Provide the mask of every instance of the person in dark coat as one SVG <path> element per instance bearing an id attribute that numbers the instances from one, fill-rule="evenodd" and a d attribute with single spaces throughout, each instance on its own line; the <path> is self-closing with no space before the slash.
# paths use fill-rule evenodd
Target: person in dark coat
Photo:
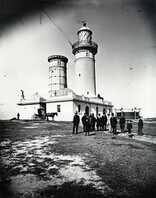
<path id="1" fill-rule="evenodd" d="M 20 114 L 18 112 L 17 114 L 17 118 L 19 121 L 20 118 Z"/>
<path id="2" fill-rule="evenodd" d="M 102 130 L 105 131 L 106 131 L 107 118 L 106 114 L 103 114 L 101 118 Z"/>
<path id="3" fill-rule="evenodd" d="M 91 129 L 91 119 L 89 115 L 86 115 L 86 128 L 85 135 L 86 137 L 88 135 L 89 137 L 89 133 Z"/>
<path id="4" fill-rule="evenodd" d="M 76 134 L 78 134 L 78 128 L 80 120 L 79 116 L 76 111 L 75 114 L 73 118 L 73 135 L 75 132 L 75 128 L 76 130 Z"/>
<path id="5" fill-rule="evenodd" d="M 102 115 L 100 119 L 100 130 L 103 131 L 104 129 L 104 115 Z"/>
<path id="6" fill-rule="evenodd" d="M 83 125 L 83 130 L 85 133 L 86 129 L 86 113 L 83 114 L 85 115 L 83 115 L 81 120 Z"/>
<path id="7" fill-rule="evenodd" d="M 138 135 L 143 135 L 143 131 L 142 131 L 144 123 L 143 122 L 142 118 L 140 117 L 139 116 L 138 129 Z"/>
<path id="8" fill-rule="evenodd" d="M 103 129 L 103 120 L 101 115 L 100 120 L 100 131 L 104 130 Z"/>
<path id="9" fill-rule="evenodd" d="M 121 133 L 124 132 L 125 126 L 125 119 L 123 115 L 121 116 L 123 117 L 121 117 L 119 122 L 121 131 Z"/>
<path id="10" fill-rule="evenodd" d="M 112 113 L 112 117 L 110 119 L 112 130 L 113 134 L 116 134 L 117 132 L 117 120 L 115 116 L 114 118 L 114 113 Z"/>
<path id="11" fill-rule="evenodd" d="M 95 131 L 95 127 L 96 119 L 94 116 L 94 114 L 91 114 L 91 131 Z"/>
<path id="12" fill-rule="evenodd" d="M 133 124 L 132 126 L 132 120 L 128 120 L 127 128 L 129 137 L 132 138 L 134 135 L 132 133 Z"/>
<path id="13" fill-rule="evenodd" d="M 99 113 L 96 120 L 97 120 L 96 128 L 97 126 L 97 131 L 101 130 L 100 129 L 101 123 L 101 118 Z"/>
<path id="14" fill-rule="evenodd" d="M 132 125 L 132 121 L 130 120 L 128 120 L 127 128 L 128 132 L 128 134 L 131 134 L 133 126 Z"/>

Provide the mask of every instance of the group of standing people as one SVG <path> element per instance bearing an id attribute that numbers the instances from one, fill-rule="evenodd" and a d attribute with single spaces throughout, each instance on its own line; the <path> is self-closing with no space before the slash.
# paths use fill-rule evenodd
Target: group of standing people
<path id="1" fill-rule="evenodd" d="M 108 130 L 106 128 L 107 122 L 107 118 L 106 114 L 103 114 L 101 117 L 99 113 L 96 119 L 94 116 L 94 114 L 87 115 L 85 112 L 84 115 L 82 118 L 83 129 L 85 133 L 85 135 L 89 135 L 90 130 L 91 131 L 95 131 L 97 128 L 97 131 L 104 131 Z"/>
<path id="2" fill-rule="evenodd" d="M 138 123 L 138 135 L 143 135 L 143 131 L 141 130 L 143 130 L 143 126 L 144 124 L 142 119 L 140 115 Z M 120 126 L 121 132 L 124 132 L 125 131 L 125 127 L 126 121 L 123 115 L 122 115 L 119 122 Z M 133 136 L 131 136 L 133 125 L 132 124 L 132 120 L 127 120 L 127 130 L 130 138 L 131 137 Z"/>
<path id="3" fill-rule="evenodd" d="M 142 119 L 140 115 L 138 123 L 138 135 L 143 135 L 143 131 L 141 130 L 143 130 L 143 126 L 144 124 Z M 122 115 L 119 122 L 120 126 L 121 132 L 124 132 L 125 131 L 125 127 L 126 121 L 123 115 Z M 127 130 L 130 138 L 131 137 L 133 136 L 131 136 L 133 125 L 132 124 L 132 120 L 127 120 Z"/>
<path id="4" fill-rule="evenodd" d="M 81 118 L 83 126 L 83 130 L 85 133 L 85 135 L 89 135 L 90 130 L 91 131 L 95 131 L 95 127 L 96 119 L 94 116 L 94 114 L 91 114 L 89 115 L 85 113 L 83 117 L 82 115 L 82 120 Z"/>
<path id="5" fill-rule="evenodd" d="M 96 120 L 97 124 L 96 126 L 98 131 L 101 130 L 106 131 L 107 119 L 106 113 L 105 115 L 104 113 L 101 117 L 100 115 L 99 113 Z"/>
<path id="6" fill-rule="evenodd" d="M 81 119 L 83 126 L 83 130 L 85 133 L 85 135 L 89 135 L 90 130 L 91 131 L 95 131 L 97 128 L 97 131 L 106 131 L 108 126 L 108 130 L 111 131 L 111 128 L 113 133 L 116 133 L 116 129 L 117 121 L 116 117 L 114 117 L 114 113 L 112 113 L 112 117 L 110 119 L 110 114 L 108 114 L 108 118 L 106 114 L 103 114 L 101 117 L 99 113 L 96 119 L 93 113 L 89 115 L 85 113 L 84 114 Z M 80 118 L 76 111 L 73 120 L 73 134 L 76 133 L 77 135 L 78 131 L 78 127 L 80 122 Z"/>
<path id="7" fill-rule="evenodd" d="M 97 128 L 97 131 L 107 131 L 114 134 L 117 134 L 117 123 L 118 125 L 117 119 L 114 115 L 114 113 L 111 114 L 111 118 L 109 113 L 107 116 L 105 113 L 104 113 L 101 117 L 99 113 L 96 119 L 93 113 L 89 115 L 85 113 L 84 114 L 81 119 L 83 126 L 83 130 L 85 133 L 85 135 L 89 135 L 90 130 L 91 131 L 95 131 Z M 80 118 L 77 112 L 76 112 L 73 119 L 73 135 L 76 131 L 76 135 L 78 132 L 78 127 L 80 122 Z M 119 122 L 121 133 L 125 132 L 126 120 L 123 115 L 122 115 L 119 121 Z M 138 135 L 143 135 L 142 128 L 143 130 L 143 121 L 141 117 L 140 116 L 138 123 Z M 127 122 L 127 130 L 130 138 L 130 136 L 132 131 L 133 125 L 132 127 L 132 122 L 133 121 L 129 120 Z"/>

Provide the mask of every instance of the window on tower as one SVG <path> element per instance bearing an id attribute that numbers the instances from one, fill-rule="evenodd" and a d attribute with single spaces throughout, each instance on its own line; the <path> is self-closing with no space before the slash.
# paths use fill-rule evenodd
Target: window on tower
<path id="1" fill-rule="evenodd" d="M 61 61 L 59 59 L 57 63 L 59 66 L 61 63 Z"/>
<path id="2" fill-rule="evenodd" d="M 89 94 L 89 91 L 86 93 Z"/>
<path id="3" fill-rule="evenodd" d="M 81 76 L 81 74 L 78 75 Z"/>
<path id="4" fill-rule="evenodd" d="M 89 55 L 89 51 L 86 51 L 86 57 L 90 56 Z"/>
<path id="5" fill-rule="evenodd" d="M 57 91 L 55 89 L 54 93 L 55 97 L 57 95 Z"/>

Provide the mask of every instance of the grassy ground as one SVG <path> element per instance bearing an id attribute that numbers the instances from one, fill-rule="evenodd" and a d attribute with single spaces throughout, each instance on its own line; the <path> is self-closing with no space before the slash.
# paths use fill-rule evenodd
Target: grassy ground
<path id="1" fill-rule="evenodd" d="M 78 135 L 72 135 L 72 123 L 68 122 L 25 121 L 0 121 L 0 152 L 1 156 L 0 169 L 0 197 L 15 198 L 29 198 L 33 197 L 40 198 L 90 198 L 148 198 L 152 198 L 156 197 L 156 144 L 149 143 L 140 141 L 126 137 L 118 136 L 113 135 L 107 132 L 91 132 L 89 136 L 85 136 L 80 126 Z M 144 128 L 144 134 L 151 136 L 155 136 L 156 122 L 146 122 Z M 137 133 L 137 123 L 134 123 L 133 133 Z"/>

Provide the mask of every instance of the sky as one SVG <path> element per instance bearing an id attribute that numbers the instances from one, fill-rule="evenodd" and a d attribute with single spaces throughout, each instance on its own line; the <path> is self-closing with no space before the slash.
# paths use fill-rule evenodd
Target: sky
<path id="1" fill-rule="evenodd" d="M 73 43 L 77 41 L 77 31 L 82 27 L 82 21 L 86 20 L 87 26 L 93 31 L 93 41 L 98 44 L 98 52 L 95 58 L 96 76 L 96 86 L 97 94 L 99 94 L 106 100 L 111 101 L 115 108 L 142 108 L 141 114 L 145 117 L 156 117 L 156 93 L 155 89 L 156 81 L 156 5 L 155 1 L 149 0 L 62 0 L 58 1 L 48 0 L 44 1 L 38 0 L 17 0 L 13 1 L 7 0 L 0 0 L 0 15 L 0 119 L 8 119 L 16 116 L 19 108 L 17 104 L 20 100 L 21 92 L 19 91 L 24 89 L 25 97 L 29 98 L 37 92 L 45 98 L 49 98 L 48 87 L 48 74 L 49 64 L 47 60 L 48 56 L 53 55 L 62 55 L 68 57 L 67 72 L 67 78 L 68 88 L 74 89 L 74 56 L 72 53 L 72 48 L 69 42 Z"/>

